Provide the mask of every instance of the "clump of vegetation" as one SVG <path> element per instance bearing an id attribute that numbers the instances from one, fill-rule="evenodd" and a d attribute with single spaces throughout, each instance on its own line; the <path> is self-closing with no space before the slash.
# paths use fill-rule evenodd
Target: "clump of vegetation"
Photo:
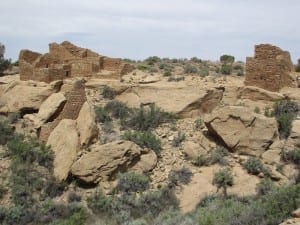
<path id="1" fill-rule="evenodd" d="M 177 133 L 177 136 L 175 136 L 172 142 L 172 146 L 174 147 L 178 147 L 182 145 L 181 144 L 185 139 L 186 138 L 185 134 L 180 131 Z"/>
<path id="2" fill-rule="evenodd" d="M 201 118 L 197 118 L 194 122 L 194 130 L 200 130 L 202 128 L 203 124 L 203 120 Z"/>
<path id="3" fill-rule="evenodd" d="M 297 103 L 290 100 L 283 100 L 275 103 L 273 107 L 274 109 L 274 114 L 278 124 L 278 129 L 279 133 L 282 138 L 287 138 L 290 134 L 291 129 L 292 127 L 292 123 L 295 117 L 296 117 L 299 110 L 298 104 Z"/>
<path id="4" fill-rule="evenodd" d="M 169 76 L 168 81 L 171 82 L 178 82 L 186 79 L 184 78 L 186 77 L 180 76 Z"/>
<path id="5" fill-rule="evenodd" d="M 5 59 L 4 57 L 5 51 L 5 47 L 4 45 L 0 43 L 0 75 L 2 75 L 4 71 L 8 69 L 10 66 L 11 68 L 11 60 Z"/>
<path id="6" fill-rule="evenodd" d="M 0 121 L 0 145 L 5 145 L 6 143 L 14 138 L 14 130 L 12 126 L 11 126 L 7 120 L 2 120 L 4 121 Z"/>
<path id="7" fill-rule="evenodd" d="M 131 141 L 143 148 L 147 148 L 151 149 L 158 155 L 160 154 L 161 148 L 161 143 L 160 139 L 153 134 L 149 131 L 126 131 L 123 135 L 122 137 L 123 139 Z"/>
<path id="8" fill-rule="evenodd" d="M 282 160 L 287 162 L 291 162 L 297 165 L 300 165 L 300 149 L 298 147 L 293 150 L 287 151 L 283 150 L 281 153 L 281 158 Z"/>
<path id="9" fill-rule="evenodd" d="M 198 72 L 198 71 L 197 67 L 191 64 L 186 64 L 188 65 L 185 65 L 184 69 L 184 73 L 187 74 L 197 74 Z"/>
<path id="10" fill-rule="evenodd" d="M 270 178 L 265 178 L 261 180 L 256 186 L 256 191 L 259 196 L 265 195 L 273 191 L 274 191 L 275 187 L 275 185 Z"/>
<path id="11" fill-rule="evenodd" d="M 144 131 L 149 130 L 149 129 L 158 127 L 161 123 L 170 122 L 174 120 L 175 116 L 171 113 L 165 112 L 158 107 L 154 104 L 152 104 L 148 106 L 149 107 L 141 105 L 140 108 L 134 109 L 133 110 L 127 121 L 125 122 L 126 126 L 136 130 L 140 130 Z"/>
<path id="12" fill-rule="evenodd" d="M 169 183 L 169 185 L 173 186 L 177 185 L 181 183 L 182 184 L 186 184 L 190 183 L 191 179 L 193 175 L 190 169 L 184 167 L 178 170 L 171 170 L 168 177 Z"/>
<path id="13" fill-rule="evenodd" d="M 124 193 L 131 193 L 142 192 L 148 189 L 150 185 L 150 181 L 149 177 L 143 174 L 138 173 L 134 172 L 129 172 L 125 173 L 119 174 L 118 178 L 118 182 L 116 188 L 116 190 Z"/>
<path id="14" fill-rule="evenodd" d="M 115 97 L 116 93 L 116 91 L 112 88 L 106 85 L 105 85 L 103 89 L 102 94 L 103 98 L 109 99 L 113 99 Z"/>
<path id="15" fill-rule="evenodd" d="M 163 188 L 155 191 L 148 191 L 140 193 L 139 197 L 134 194 L 124 194 L 120 195 L 106 196 L 102 193 L 98 192 L 90 196 L 87 200 L 88 206 L 94 213 L 98 215 L 100 214 L 104 220 L 114 224 L 134 224 L 138 221 L 142 221 L 141 225 L 142 224 L 153 224 L 153 220 L 160 214 L 164 213 L 165 211 L 177 209 L 178 207 L 178 202 L 174 194 L 173 190 L 167 188 Z"/>
<path id="16" fill-rule="evenodd" d="M 300 72 L 300 59 L 298 59 L 298 62 L 296 66 L 295 65 L 295 70 L 296 72 Z"/>
<path id="17" fill-rule="evenodd" d="M 107 103 L 104 108 L 105 111 L 109 112 L 110 116 L 114 118 L 123 120 L 127 118 L 128 118 L 131 113 L 132 110 L 124 103 L 117 100 L 114 100 Z"/>
<path id="18" fill-rule="evenodd" d="M 255 113 L 259 114 L 260 112 L 260 108 L 256 106 L 254 110 Z"/>
<path id="19" fill-rule="evenodd" d="M 148 57 L 148 58 L 144 60 L 147 64 L 152 66 L 153 65 L 160 62 L 162 60 L 157 56 L 152 56 Z"/>
<path id="20" fill-rule="evenodd" d="M 227 168 L 223 168 L 225 169 L 221 169 L 214 174 L 213 180 L 212 184 L 216 186 L 217 187 L 217 191 L 221 188 L 223 189 L 223 193 L 224 197 L 227 197 L 227 189 L 228 187 L 233 185 L 233 177 L 232 172 Z"/>
<path id="21" fill-rule="evenodd" d="M 232 73 L 232 69 L 235 58 L 233 56 L 229 55 L 222 55 L 220 58 L 220 60 L 222 64 L 220 70 L 221 73 L 226 75 L 230 75 Z"/>
<path id="22" fill-rule="evenodd" d="M 221 146 L 217 146 L 216 149 L 213 150 L 210 154 L 210 155 L 208 159 L 208 165 L 210 165 L 218 163 L 222 165 L 226 165 L 227 163 L 226 159 L 224 157 L 228 155 L 228 153 L 227 149 Z"/>
<path id="23" fill-rule="evenodd" d="M 203 78 L 209 75 L 209 70 L 208 66 L 201 66 L 198 71 L 198 72 L 201 78 L 202 77 Z"/>
<path id="24" fill-rule="evenodd" d="M 268 117 L 273 117 L 274 115 L 274 111 L 272 110 L 268 107 L 266 107 L 264 113 L 265 116 Z"/>
<path id="25" fill-rule="evenodd" d="M 246 161 L 243 166 L 247 171 L 250 174 L 254 175 L 258 175 L 260 173 L 264 173 L 265 175 L 269 175 L 269 171 L 264 166 L 262 162 L 258 159 L 254 157 L 249 157 Z"/>

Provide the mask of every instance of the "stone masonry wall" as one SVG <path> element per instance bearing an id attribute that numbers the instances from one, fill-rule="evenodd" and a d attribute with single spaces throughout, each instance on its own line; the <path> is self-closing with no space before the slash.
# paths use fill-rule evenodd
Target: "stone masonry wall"
<path id="1" fill-rule="evenodd" d="M 111 71 L 113 75 L 109 78 L 114 79 L 119 79 L 121 75 L 132 71 L 133 67 L 127 66 L 125 70 L 121 59 L 112 58 L 100 56 L 100 55 L 88 49 L 78 47 L 69 42 L 65 41 L 60 44 L 54 43 L 49 44 L 49 52 L 43 55 L 27 50 L 22 50 L 19 55 L 20 69 L 20 80 L 33 80 L 46 82 L 50 82 L 55 80 L 68 78 L 71 77 L 97 77 L 101 78 L 101 69 Z"/>
<path id="2" fill-rule="evenodd" d="M 46 142 L 49 136 L 54 129 L 59 123 L 61 120 L 65 119 L 69 119 L 76 120 L 82 107 L 82 106 L 86 100 L 85 87 L 83 82 L 81 81 L 77 81 L 73 84 L 67 84 L 63 85 L 62 90 L 65 94 L 65 96 L 67 100 L 62 110 L 59 114 L 53 121 L 49 122 L 42 126 L 40 131 L 39 138 L 41 141 Z"/>
<path id="3" fill-rule="evenodd" d="M 247 57 L 246 62 L 246 72 L 245 85 L 255 86 L 271 91 L 279 91 L 281 88 L 286 86 L 293 87 L 295 86 L 294 81 L 290 74 L 293 70 L 293 65 L 289 53 L 269 44 L 264 44 L 255 46 L 255 57 Z"/>

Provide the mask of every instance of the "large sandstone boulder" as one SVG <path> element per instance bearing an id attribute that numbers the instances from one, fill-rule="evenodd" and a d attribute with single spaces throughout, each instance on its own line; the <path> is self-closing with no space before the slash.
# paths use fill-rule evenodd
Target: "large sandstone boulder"
<path id="1" fill-rule="evenodd" d="M 76 128 L 76 121 L 68 119 L 65 119 L 61 121 L 51 133 L 46 144 L 51 146 L 51 147 L 54 152 L 54 174 L 57 179 L 61 181 L 67 178 L 70 171 L 72 165 L 77 157 L 78 142 L 79 142 L 78 134 Z"/>
<path id="2" fill-rule="evenodd" d="M 111 179 L 118 171 L 127 169 L 141 154 L 141 148 L 134 143 L 129 141 L 115 141 L 102 145 L 97 145 L 91 146 L 91 151 L 83 156 L 73 164 L 71 172 L 74 176 L 78 177 L 81 180 L 88 183 L 97 183 L 100 181 L 106 181 Z"/>
<path id="3" fill-rule="evenodd" d="M 26 114 L 26 112 L 38 111 L 41 105 L 44 101 L 46 99 L 52 94 L 56 92 L 59 85 L 60 81 L 51 83 L 52 84 L 46 84 L 42 82 L 33 82 L 28 81 L 24 82 L 16 81 L 7 85 L 0 98 L 0 113 L 15 112 L 20 112 Z"/>
<path id="4" fill-rule="evenodd" d="M 79 133 L 80 143 L 81 146 L 88 146 L 92 141 L 92 140 L 96 138 L 98 134 L 98 129 L 95 120 L 95 113 L 93 107 L 87 102 L 85 102 L 82 107 L 79 113 L 77 120 L 77 128 Z"/>
<path id="5" fill-rule="evenodd" d="M 41 104 L 41 105 L 39 110 L 37 114 L 37 118 L 42 122 L 47 122 L 63 105 L 66 101 L 66 100 L 65 96 L 61 93 L 55 93 L 51 95 Z"/>
<path id="6" fill-rule="evenodd" d="M 139 161 L 131 168 L 129 169 L 131 170 L 139 172 L 148 172 L 154 169 L 157 164 L 157 156 L 155 152 L 151 150 L 150 151 L 146 153 L 141 155 Z"/>
<path id="7" fill-rule="evenodd" d="M 233 106 L 227 106 L 215 111 L 212 114 L 205 117 L 205 124 L 208 129 L 209 133 L 217 138 L 227 146 L 230 150 L 241 154 L 256 155 L 260 155 L 269 148 L 269 147 L 274 141 L 278 139 L 277 124 L 276 120 L 273 118 L 268 118 L 262 115 L 254 113 L 249 109 L 245 107 Z"/>
<path id="8" fill-rule="evenodd" d="M 144 86 L 137 87 L 133 87 L 127 90 L 117 97 L 118 100 L 123 102 L 133 107 L 138 107 L 142 104 L 144 105 L 152 103 L 155 103 L 164 110 L 168 112 L 172 112 L 178 115 L 178 117 L 183 118 L 196 117 L 210 112 L 217 107 L 222 99 L 224 90 L 221 88 L 213 88 L 206 90 L 204 90 L 194 86 L 157 86 L 149 84 Z"/>

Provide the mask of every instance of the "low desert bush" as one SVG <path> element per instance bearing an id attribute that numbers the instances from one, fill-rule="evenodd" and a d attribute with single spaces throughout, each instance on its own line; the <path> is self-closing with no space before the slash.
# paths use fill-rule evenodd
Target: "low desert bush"
<path id="1" fill-rule="evenodd" d="M 125 193 L 129 193 L 142 192 L 148 189 L 150 184 L 150 180 L 149 177 L 143 174 L 138 173 L 134 172 L 126 172 L 128 173 L 123 173 L 118 175 L 118 182 L 116 188 L 117 191 Z"/>
<path id="2" fill-rule="evenodd" d="M 258 175 L 260 173 L 264 171 L 264 167 L 262 162 L 258 159 L 254 157 L 251 157 L 247 159 L 243 166 L 247 171 L 249 174 Z"/>
<path id="3" fill-rule="evenodd" d="M 196 74 L 198 71 L 197 67 L 191 64 L 186 64 L 188 65 L 185 65 L 184 69 L 184 73 L 187 74 Z"/>
<path id="4" fill-rule="evenodd" d="M 227 163 L 226 158 L 225 160 L 225 156 L 229 155 L 228 154 L 228 153 L 227 149 L 221 146 L 217 146 L 210 154 L 207 160 L 208 160 L 208 165 L 210 165 L 218 163 L 222 165 L 226 165 Z"/>
<path id="5" fill-rule="evenodd" d="M 291 162 L 297 165 L 300 165 L 300 150 L 297 146 L 294 150 L 286 151 L 284 149 L 281 153 L 281 158 L 284 162 L 285 161 Z"/>
<path id="6" fill-rule="evenodd" d="M 233 185 L 233 176 L 231 170 L 227 169 L 229 168 L 223 168 L 225 169 L 221 169 L 215 173 L 213 179 L 212 184 L 216 186 L 218 191 L 221 187 L 223 189 L 223 193 L 226 198 L 227 196 L 227 189 L 228 187 Z"/>
<path id="7" fill-rule="evenodd" d="M 283 100 L 275 103 L 273 107 L 275 117 L 277 121 L 278 125 L 278 129 L 279 133 L 282 138 L 287 138 L 290 134 L 291 129 L 292 127 L 292 123 L 297 114 L 299 110 L 298 104 L 296 102 L 289 100 Z"/>
<path id="8" fill-rule="evenodd" d="M 7 120 L 3 120 L 5 121 L 0 121 L 0 145 L 4 145 L 14 137 L 14 130 L 12 126 L 11 126 Z"/>
<path id="9" fill-rule="evenodd" d="M 147 148 L 152 149 L 158 156 L 161 150 L 161 142 L 159 138 L 155 135 L 149 131 L 127 131 L 122 135 L 122 139 L 131 141 L 143 148 Z"/>
<path id="10" fill-rule="evenodd" d="M 178 131 L 176 136 L 174 138 L 172 142 L 172 146 L 175 147 L 177 147 L 181 146 L 182 142 L 184 141 L 186 137 L 185 134 L 180 131 Z"/>
<path id="11" fill-rule="evenodd" d="M 264 195 L 265 195 L 271 192 L 275 189 L 275 185 L 270 178 L 265 178 L 261 180 L 256 186 L 256 191 L 259 196 Z"/>
<path id="12" fill-rule="evenodd" d="M 220 70 L 221 74 L 228 75 L 230 75 L 232 72 L 232 66 L 227 64 L 222 64 Z"/>
<path id="13" fill-rule="evenodd" d="M 177 82 L 185 80 L 185 77 L 183 76 L 169 76 L 168 81 L 169 82 Z"/>
<path id="14" fill-rule="evenodd" d="M 103 98 L 109 99 L 113 99 L 115 97 L 116 93 L 114 89 L 110 87 L 105 85 L 103 89 L 102 94 Z"/>
<path id="15" fill-rule="evenodd" d="M 178 170 L 171 170 L 168 177 L 169 183 L 172 186 L 182 184 L 186 184 L 190 183 L 191 179 L 193 175 L 193 174 L 190 169 L 184 167 Z"/>

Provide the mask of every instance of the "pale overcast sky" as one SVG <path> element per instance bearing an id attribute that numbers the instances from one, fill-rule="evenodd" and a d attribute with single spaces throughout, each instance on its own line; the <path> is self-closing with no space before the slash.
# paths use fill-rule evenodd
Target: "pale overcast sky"
<path id="1" fill-rule="evenodd" d="M 140 59 L 155 55 L 162 57 L 190 57 L 195 56 L 204 59 L 217 60 L 221 54 L 233 54 L 237 59 L 245 61 L 245 57 L 253 55 L 255 44 L 264 43 L 271 43 L 291 52 L 294 63 L 300 56 L 300 0 L 171 0 L 47 0 L 1 0 L 0 27 L 0 42 L 6 46 L 6 57 L 16 59 L 20 50 L 25 48 L 41 52 L 48 52 L 48 43 L 68 40 L 82 47 L 90 48 L 103 55 L 126 58 Z"/>

